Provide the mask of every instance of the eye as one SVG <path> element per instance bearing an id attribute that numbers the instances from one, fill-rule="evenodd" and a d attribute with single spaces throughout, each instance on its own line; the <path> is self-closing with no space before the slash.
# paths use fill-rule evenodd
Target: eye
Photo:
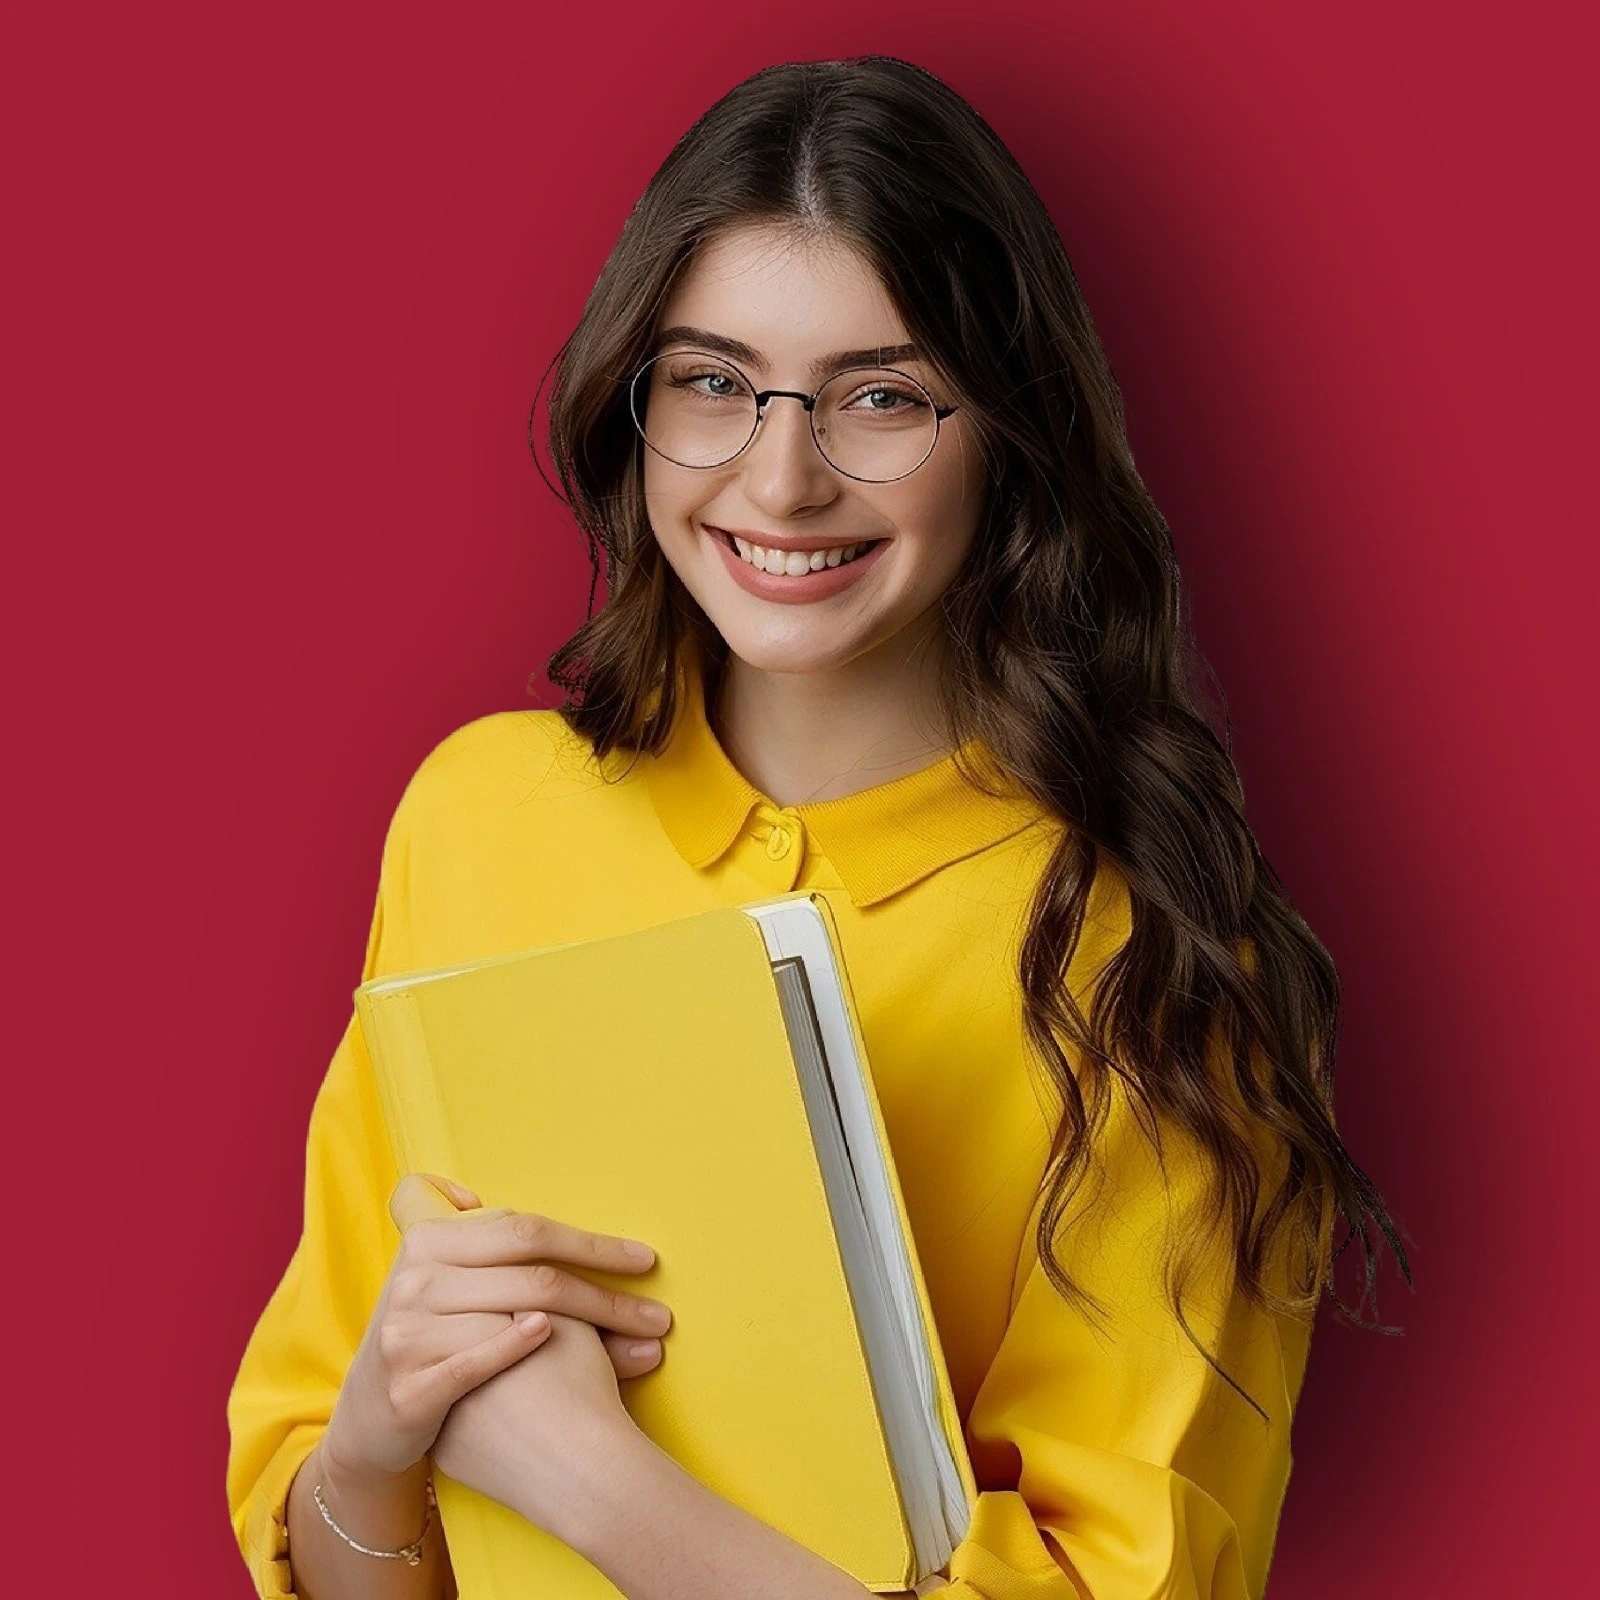
<path id="1" fill-rule="evenodd" d="M 737 374 L 719 360 L 704 353 L 692 352 L 670 352 L 656 359 L 655 380 L 667 389 L 691 398 L 722 401 L 744 396 L 748 390 Z"/>
<path id="2" fill-rule="evenodd" d="M 918 408 L 925 409 L 927 403 L 923 396 L 900 386 L 886 383 L 873 383 L 856 391 L 844 404 L 849 408 L 856 408 L 858 400 L 867 402 L 858 409 L 877 416 L 894 416 Z"/>
<path id="3" fill-rule="evenodd" d="M 726 398 L 739 392 L 740 385 L 725 373 L 716 371 L 694 372 L 672 371 L 668 380 L 672 387 L 690 389 L 697 385 L 708 384 L 710 388 L 702 388 L 699 392 L 715 398 Z"/>

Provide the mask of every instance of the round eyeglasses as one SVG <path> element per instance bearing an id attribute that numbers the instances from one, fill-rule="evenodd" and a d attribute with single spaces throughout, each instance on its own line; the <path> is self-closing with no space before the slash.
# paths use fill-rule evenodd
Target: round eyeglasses
<path id="1" fill-rule="evenodd" d="M 630 413 L 645 445 L 675 464 L 698 469 L 721 467 L 735 459 L 753 440 L 768 402 L 776 396 L 797 399 L 809 413 L 812 436 L 826 462 L 847 477 L 866 482 L 890 482 L 914 472 L 933 452 L 942 420 L 959 408 L 937 405 L 929 392 L 912 376 L 890 367 L 856 367 L 833 375 L 813 395 L 781 390 L 757 391 L 741 370 L 722 358 L 696 349 L 656 354 L 642 365 L 629 384 Z"/>

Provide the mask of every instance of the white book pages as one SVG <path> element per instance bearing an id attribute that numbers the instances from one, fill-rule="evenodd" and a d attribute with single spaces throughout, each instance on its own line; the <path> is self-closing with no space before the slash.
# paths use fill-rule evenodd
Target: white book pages
<path id="1" fill-rule="evenodd" d="M 971 1508 L 938 1409 L 931 1350 L 913 1280 L 910 1248 L 891 1194 L 885 1153 L 877 1136 L 832 945 L 820 911 L 804 895 L 743 907 L 759 924 L 773 964 L 844 1265 L 917 1560 L 918 1580 L 943 1567 L 970 1524 Z"/>

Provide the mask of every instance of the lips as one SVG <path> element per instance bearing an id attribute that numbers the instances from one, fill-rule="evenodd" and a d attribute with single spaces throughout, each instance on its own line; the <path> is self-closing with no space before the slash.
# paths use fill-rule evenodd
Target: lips
<path id="1" fill-rule="evenodd" d="M 859 541 L 866 546 L 851 560 L 830 568 L 825 566 L 798 576 L 767 573 L 744 560 L 735 547 L 729 531 L 704 523 L 702 528 L 710 538 L 733 582 L 748 594 L 767 601 L 782 604 L 822 602 L 860 583 L 880 559 L 890 540 Z M 814 551 L 833 547 L 833 543 L 790 539 L 786 544 L 776 543 L 768 548 Z"/>

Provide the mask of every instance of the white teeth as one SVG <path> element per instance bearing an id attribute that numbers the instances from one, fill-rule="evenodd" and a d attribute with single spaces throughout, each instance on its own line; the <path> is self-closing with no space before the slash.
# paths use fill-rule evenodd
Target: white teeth
<path id="1" fill-rule="evenodd" d="M 867 546 L 863 542 L 810 552 L 787 552 L 758 546 L 738 536 L 731 536 L 741 558 L 762 571 L 795 577 L 850 561 Z"/>

